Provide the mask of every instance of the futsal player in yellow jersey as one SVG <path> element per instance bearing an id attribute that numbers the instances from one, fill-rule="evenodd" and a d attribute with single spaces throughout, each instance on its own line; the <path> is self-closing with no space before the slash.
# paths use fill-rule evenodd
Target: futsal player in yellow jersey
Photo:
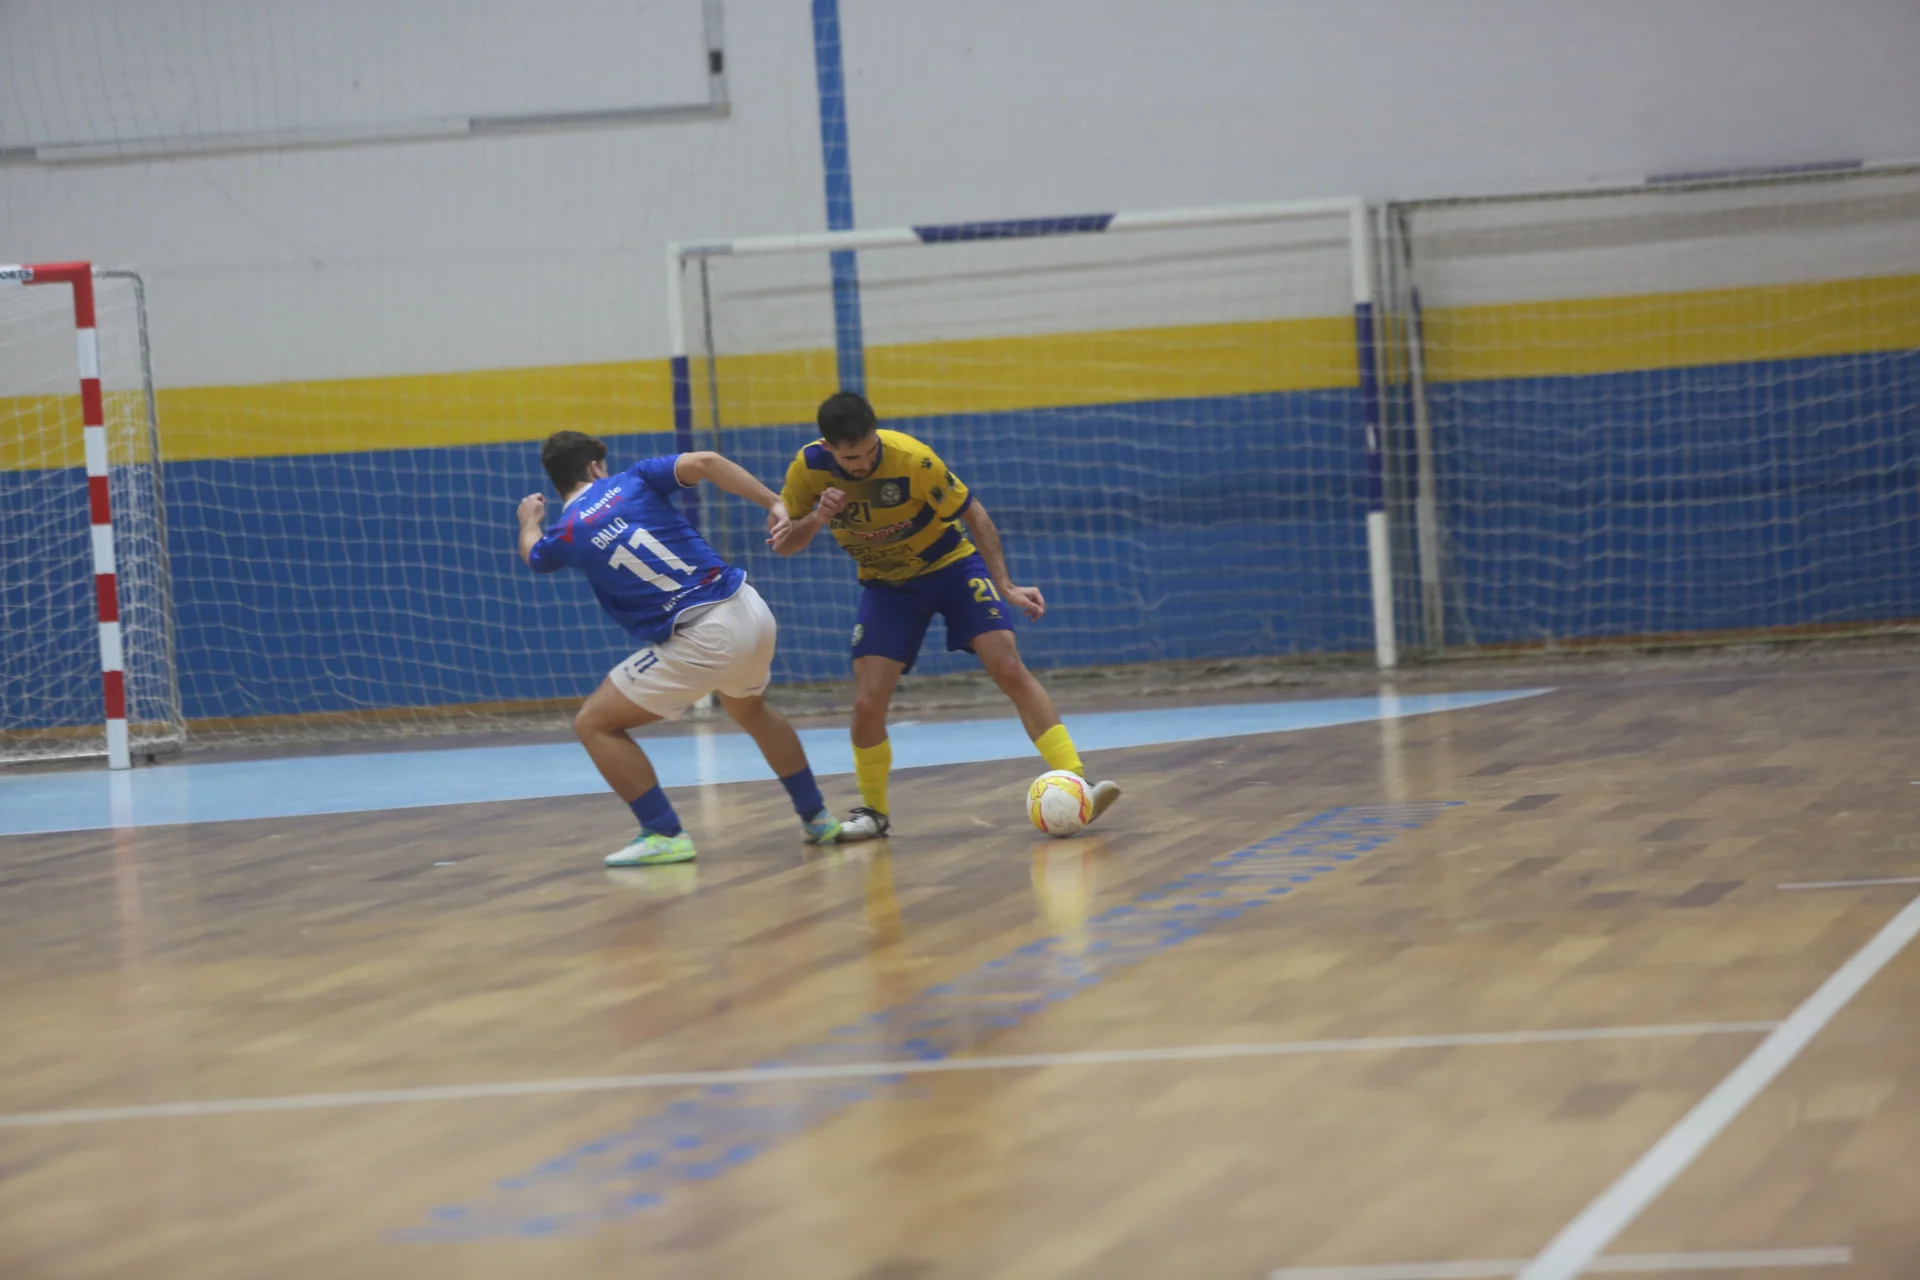
<path id="1" fill-rule="evenodd" d="M 863 801 L 841 825 L 840 842 L 877 838 L 889 833 L 887 785 L 892 760 L 885 719 L 897 681 L 912 667 L 934 614 L 946 620 L 948 650 L 970 650 L 1013 703 L 1047 766 L 1084 775 L 1080 757 L 1047 692 L 1022 663 L 1015 641 L 1012 616 L 1016 610 L 1037 621 L 1046 611 L 1041 591 L 1012 583 L 997 531 L 983 506 L 928 446 L 906 434 L 879 428 L 875 412 L 863 397 L 845 390 L 828 398 L 817 413 L 822 439 L 801 449 L 789 468 L 781 496 L 792 523 L 771 540 L 780 555 L 797 554 L 825 527 L 857 563 L 863 591 L 851 644 L 856 690 L 851 732 L 857 779 Z M 1093 814 L 1097 819 L 1121 794 L 1117 784 L 1102 781 L 1093 787 Z"/>

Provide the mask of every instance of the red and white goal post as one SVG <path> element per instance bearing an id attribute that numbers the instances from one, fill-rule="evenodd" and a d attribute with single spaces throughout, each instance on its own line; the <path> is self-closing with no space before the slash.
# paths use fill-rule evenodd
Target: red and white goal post
<path id="1" fill-rule="evenodd" d="M 0 729 L 0 763 L 104 754 L 111 769 L 128 769 L 134 754 L 176 745 L 185 737 L 172 651 L 172 607 L 160 506 L 157 412 L 148 354 L 143 286 L 132 272 L 99 270 L 84 261 L 0 266 L 0 462 L 16 500 L 6 516 L 4 563 L 12 634 L 0 670 L 7 692 Z M 69 535 L 81 496 L 64 477 L 82 459 L 88 543 L 84 556 Z M 87 594 L 97 634 L 97 702 L 82 692 L 94 646 L 87 643 Z M 74 356 L 58 352 L 77 353 L 80 452 L 77 460 L 72 445 Z M 71 300 L 70 318 L 55 288 L 63 285 Z"/>

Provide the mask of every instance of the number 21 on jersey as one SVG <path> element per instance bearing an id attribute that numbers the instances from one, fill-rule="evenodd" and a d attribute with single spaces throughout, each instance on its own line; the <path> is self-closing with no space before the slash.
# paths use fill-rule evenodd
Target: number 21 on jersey
<path id="1" fill-rule="evenodd" d="M 684 584 L 655 571 L 629 549 L 644 547 L 669 567 L 684 573 L 693 573 L 693 567 L 677 556 L 644 527 L 635 527 L 625 546 L 615 545 L 609 560 L 614 567 L 626 569 L 663 592 L 678 592 Z"/>

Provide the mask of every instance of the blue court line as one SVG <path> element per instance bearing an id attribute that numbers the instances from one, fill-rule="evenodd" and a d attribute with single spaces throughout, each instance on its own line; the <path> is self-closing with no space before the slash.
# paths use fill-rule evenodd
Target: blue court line
<path id="1" fill-rule="evenodd" d="M 813 1067 L 875 1062 L 928 1061 L 956 1056 L 1117 973 L 1252 911 L 1438 817 L 1462 802 L 1438 801 L 1335 809 L 1139 894 L 1089 920 L 1081 938 L 1044 938 L 893 1007 L 756 1067 Z M 661 1205 L 675 1189 L 711 1180 L 868 1098 L 902 1096 L 892 1089 L 908 1078 L 898 1074 L 859 1080 L 782 1081 L 709 1087 L 518 1175 L 498 1180 L 490 1193 L 471 1203 L 438 1207 L 423 1224 L 394 1233 L 401 1241 L 468 1242 L 492 1238 L 581 1234 Z"/>
<path id="2" fill-rule="evenodd" d="M 0 777 L 0 836 L 345 813 L 601 793 L 604 784 L 576 742 L 190 764 L 111 774 L 99 769 Z M 1490 705 L 1546 692 L 1530 689 L 1243 704 L 1098 713 L 1067 718 L 1082 755 L 1125 748 L 1307 729 Z M 891 732 L 896 769 L 1032 757 L 1034 748 L 1016 719 L 898 725 Z M 638 735 L 666 788 L 770 779 L 771 772 L 749 737 L 733 731 L 650 739 L 643 731 Z M 851 750 L 843 728 L 805 730 L 800 734 L 816 776 L 852 774 Z"/>

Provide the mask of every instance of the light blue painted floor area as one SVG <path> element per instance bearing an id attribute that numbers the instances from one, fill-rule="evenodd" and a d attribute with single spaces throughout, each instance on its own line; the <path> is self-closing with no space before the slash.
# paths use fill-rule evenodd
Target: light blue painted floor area
<path id="1" fill-rule="evenodd" d="M 110 773 L 101 769 L 0 777 L 0 836 L 299 816 L 592 794 L 605 786 L 576 742 L 193 764 Z M 1545 688 L 1118 711 L 1069 716 L 1068 725 L 1081 753 L 1200 740 L 1301 730 L 1484 706 L 1535 696 Z M 895 769 L 1001 760 L 1033 755 L 1033 747 L 1017 719 L 895 725 L 892 731 Z M 736 732 L 717 731 L 685 737 L 639 738 L 666 787 L 771 779 L 771 772 L 749 738 Z M 851 751 L 843 728 L 801 732 L 814 772 L 821 776 L 852 773 Z"/>

